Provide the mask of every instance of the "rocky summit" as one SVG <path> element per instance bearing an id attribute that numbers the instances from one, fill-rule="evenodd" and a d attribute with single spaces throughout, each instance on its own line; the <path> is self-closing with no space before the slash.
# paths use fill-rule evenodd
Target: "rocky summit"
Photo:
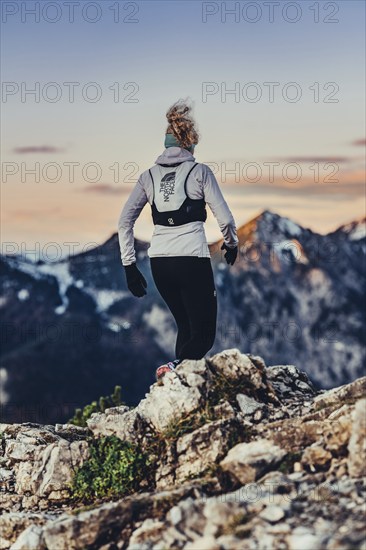
<path id="1" fill-rule="evenodd" d="M 321 550 L 365 549 L 366 407 L 366 376 L 334 389 L 317 391 L 304 372 L 293 365 L 267 366 L 262 357 L 242 353 L 234 347 L 198 361 L 186 360 L 159 382 L 150 386 L 150 390 L 135 408 L 123 405 L 92 414 L 85 427 L 71 424 L 1 424 L 0 481 L 1 486 L 0 548 L 16 550 L 52 550 L 91 549 L 161 550 L 172 549 L 197 550 Z"/>
<path id="2" fill-rule="evenodd" d="M 156 288 L 148 255 L 149 243 L 134 239 L 137 263 L 147 282 L 147 295 L 138 300 L 129 292 L 121 262 L 118 234 L 114 233 L 107 241 L 86 251 L 50 262 L 30 254 L 0 255 L 0 297 L 2 338 L 0 373 L 0 400 L 3 422 L 14 423 L 32 422 L 46 424 L 65 423 L 75 409 L 109 392 L 116 385 L 120 385 L 127 405 L 136 407 L 153 382 L 156 367 L 175 357 L 176 325 L 172 314 Z M 328 389 L 351 382 L 364 375 L 366 318 L 364 314 L 365 294 L 366 219 L 356 220 L 326 235 L 317 234 L 287 218 L 266 210 L 238 228 L 239 249 L 237 260 L 233 266 L 226 264 L 221 239 L 209 245 L 217 293 L 218 319 L 215 341 L 210 351 L 211 355 L 232 347 L 263 357 L 268 364 L 292 363 L 305 372 L 318 389 Z"/>

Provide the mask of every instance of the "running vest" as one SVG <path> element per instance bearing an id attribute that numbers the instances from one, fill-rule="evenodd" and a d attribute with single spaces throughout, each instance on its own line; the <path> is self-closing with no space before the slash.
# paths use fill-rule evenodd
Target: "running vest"
<path id="1" fill-rule="evenodd" d="M 156 165 L 149 170 L 153 186 L 153 200 L 151 205 L 153 222 L 155 225 L 172 226 L 177 226 L 196 221 L 206 221 L 207 215 L 204 198 L 200 199 L 192 199 L 188 197 L 186 190 L 186 186 L 189 174 L 197 164 L 190 161 L 185 161 L 180 163 L 172 165 Z"/>

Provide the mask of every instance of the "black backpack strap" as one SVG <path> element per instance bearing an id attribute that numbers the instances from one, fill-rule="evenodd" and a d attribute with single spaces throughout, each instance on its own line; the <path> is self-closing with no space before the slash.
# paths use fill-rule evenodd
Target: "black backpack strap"
<path id="1" fill-rule="evenodd" d="M 188 197 L 186 189 L 186 186 L 188 178 L 192 171 L 198 163 L 194 163 L 192 167 L 189 171 L 186 177 L 184 184 L 184 191 L 186 196 Z"/>
<path id="2" fill-rule="evenodd" d="M 154 196 L 155 198 L 154 189 L 154 182 L 152 174 L 150 169 L 149 168 L 149 173 L 152 181 L 153 197 L 153 198 L 152 202 L 154 202 Z"/>

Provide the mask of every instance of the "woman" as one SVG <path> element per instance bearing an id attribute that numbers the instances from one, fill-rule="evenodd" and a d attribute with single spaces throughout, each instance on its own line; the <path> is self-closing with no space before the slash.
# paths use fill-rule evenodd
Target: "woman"
<path id="1" fill-rule="evenodd" d="M 153 278 L 157 289 L 173 315 L 178 329 L 175 350 L 176 358 L 156 370 L 156 379 L 160 378 L 166 372 L 173 370 L 184 359 L 201 359 L 213 346 L 216 330 L 217 306 L 216 292 L 208 244 L 205 236 L 204 225 L 207 215 L 205 207 L 206 202 L 217 220 L 224 239 L 221 249 L 226 249 L 225 258 L 227 263 L 233 265 L 236 259 L 238 241 L 234 219 L 212 171 L 207 165 L 195 162 L 194 149 L 200 139 L 191 115 L 191 108 L 184 101 L 178 101 L 167 112 L 168 125 L 165 137 L 165 150 L 157 159 L 154 166 L 141 174 L 119 217 L 118 232 L 122 263 L 125 270 L 128 288 L 134 296 L 141 297 L 146 294 L 146 281 L 136 264 L 133 228 L 136 220 L 147 201 L 151 205 L 153 222 L 155 226 L 148 254 Z"/>

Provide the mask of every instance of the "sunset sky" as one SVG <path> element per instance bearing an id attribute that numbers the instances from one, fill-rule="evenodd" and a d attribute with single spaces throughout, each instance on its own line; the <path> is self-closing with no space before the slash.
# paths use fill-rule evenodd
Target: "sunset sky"
<path id="1" fill-rule="evenodd" d="M 75 3 L 73 21 L 64 2 L 58 2 L 59 7 L 33 15 L 23 10 L 34 10 L 36 2 L 2 2 L 2 147 L 1 232 L 2 252 L 21 252 L 21 242 L 30 250 L 54 241 L 64 254 L 71 241 L 76 252 L 89 243 L 101 244 L 117 230 L 118 215 L 139 174 L 153 165 L 158 155 L 162 153 L 166 123 L 165 112 L 178 98 L 191 98 L 201 140 L 195 151 L 196 160 L 212 166 L 238 226 L 268 208 L 322 234 L 365 214 L 365 5 L 363 1 L 317 2 L 301 0 L 285 13 L 283 1 L 275 10 L 272 23 L 265 3 L 257 2 L 257 20 L 253 5 L 245 11 L 247 2 L 156 1 L 119 2 L 105 1 Z M 153 229 L 150 208 L 147 204 L 135 227 L 135 236 L 149 241 Z M 209 242 L 221 237 L 218 227 L 211 214 L 205 228 Z M 276 163 L 273 179 L 269 178 L 268 163 Z M 39 162 L 39 182 L 32 172 Z M 269 83 L 276 83 L 272 101 Z M 223 12 L 232 9 L 238 5 L 236 15 Z M 69 177 L 74 162 L 74 178 Z M 35 89 L 37 95 L 24 93 Z"/>

